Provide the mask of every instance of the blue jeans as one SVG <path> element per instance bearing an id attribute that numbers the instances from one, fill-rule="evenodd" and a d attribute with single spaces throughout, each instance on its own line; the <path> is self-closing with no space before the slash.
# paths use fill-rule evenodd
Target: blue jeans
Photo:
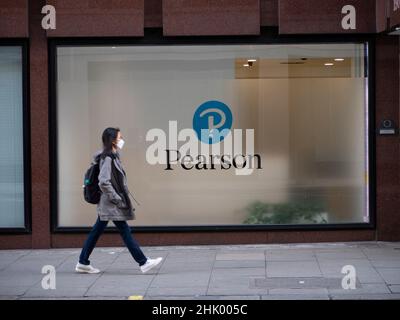
<path id="1" fill-rule="evenodd" d="M 141 266 L 148 260 L 140 248 L 139 245 L 131 234 L 131 230 L 128 224 L 124 221 L 113 221 L 119 231 L 124 242 L 131 254 L 135 261 Z M 101 221 L 99 217 L 98 217 L 96 222 L 89 234 L 87 239 L 82 249 L 79 259 L 79 263 L 86 265 L 90 265 L 89 257 L 93 250 L 100 236 L 104 231 L 109 221 Z"/>

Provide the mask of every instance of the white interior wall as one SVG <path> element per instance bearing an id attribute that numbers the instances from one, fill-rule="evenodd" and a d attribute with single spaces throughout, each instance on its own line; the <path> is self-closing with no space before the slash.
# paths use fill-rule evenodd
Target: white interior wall
<path id="1" fill-rule="evenodd" d="M 127 171 L 129 187 L 141 204 L 137 209 L 136 225 L 241 224 L 247 214 L 245 207 L 255 200 L 270 202 L 284 202 L 299 194 L 325 198 L 330 205 L 331 222 L 345 222 L 362 221 L 364 210 L 364 78 L 234 79 L 233 59 L 204 62 L 165 61 L 162 55 L 162 61 L 138 61 L 131 57 L 128 61 L 118 61 L 114 55 L 111 59 L 106 55 L 94 59 L 86 55 L 76 55 L 72 57 L 67 54 L 59 57 L 58 68 L 59 76 L 58 83 L 59 225 L 64 226 L 91 225 L 96 218 L 95 207 L 84 202 L 82 192 L 83 175 L 90 162 L 92 153 L 101 147 L 101 133 L 108 126 L 120 126 L 126 141 L 122 154 L 122 160 Z M 153 166 L 145 161 L 145 152 L 150 143 L 145 141 L 147 130 L 154 128 L 168 129 L 168 120 L 178 120 L 178 129 L 192 128 L 192 117 L 197 107 L 207 100 L 220 100 L 232 109 L 234 120 L 233 128 L 255 128 L 257 153 L 261 154 L 263 170 L 256 170 L 251 176 L 236 176 L 233 171 L 186 171 L 178 167 L 173 171 L 165 171 L 163 165 Z"/>

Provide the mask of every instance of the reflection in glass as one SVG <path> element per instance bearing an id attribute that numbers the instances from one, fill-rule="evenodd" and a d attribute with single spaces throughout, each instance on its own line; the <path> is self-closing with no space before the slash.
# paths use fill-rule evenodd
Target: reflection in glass
<path id="1" fill-rule="evenodd" d="M 24 227 L 24 184 L 23 151 L 23 108 L 22 85 L 22 56 L 21 47 L 7 46 L 0 46 L 0 150 L 0 228 L 13 228 Z"/>

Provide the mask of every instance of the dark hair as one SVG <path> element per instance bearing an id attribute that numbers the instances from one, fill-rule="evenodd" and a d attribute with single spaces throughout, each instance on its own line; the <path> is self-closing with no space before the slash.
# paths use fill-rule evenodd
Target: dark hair
<path id="1" fill-rule="evenodd" d="M 118 128 L 108 127 L 103 132 L 102 136 L 103 148 L 102 157 L 104 157 L 112 153 L 113 142 L 115 142 L 118 136 L 118 132 L 120 132 L 120 129 Z"/>

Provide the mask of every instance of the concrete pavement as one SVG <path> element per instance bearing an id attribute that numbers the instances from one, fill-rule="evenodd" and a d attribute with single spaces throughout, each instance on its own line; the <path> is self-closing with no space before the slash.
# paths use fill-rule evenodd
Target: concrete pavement
<path id="1" fill-rule="evenodd" d="M 400 299 L 400 243 L 378 242 L 358 242 L 356 243 L 332 243 L 269 245 L 176 246 L 154 247 L 142 247 L 145 254 L 151 257 L 164 256 L 163 264 L 143 275 L 126 248 L 96 248 L 91 257 L 92 264 L 103 271 L 99 274 L 76 274 L 74 269 L 80 250 L 75 249 L 25 250 L 0 250 L 0 299 L 127 299 L 131 296 L 141 296 L 145 299 L 241 299 L 382 299 Z M 355 272 L 355 289 L 343 289 L 342 280 L 345 274 L 341 273 L 342 268 L 347 265 Z M 54 267 L 55 273 L 41 274 L 44 266 Z M 55 289 L 43 289 L 51 283 L 55 278 Z"/>

